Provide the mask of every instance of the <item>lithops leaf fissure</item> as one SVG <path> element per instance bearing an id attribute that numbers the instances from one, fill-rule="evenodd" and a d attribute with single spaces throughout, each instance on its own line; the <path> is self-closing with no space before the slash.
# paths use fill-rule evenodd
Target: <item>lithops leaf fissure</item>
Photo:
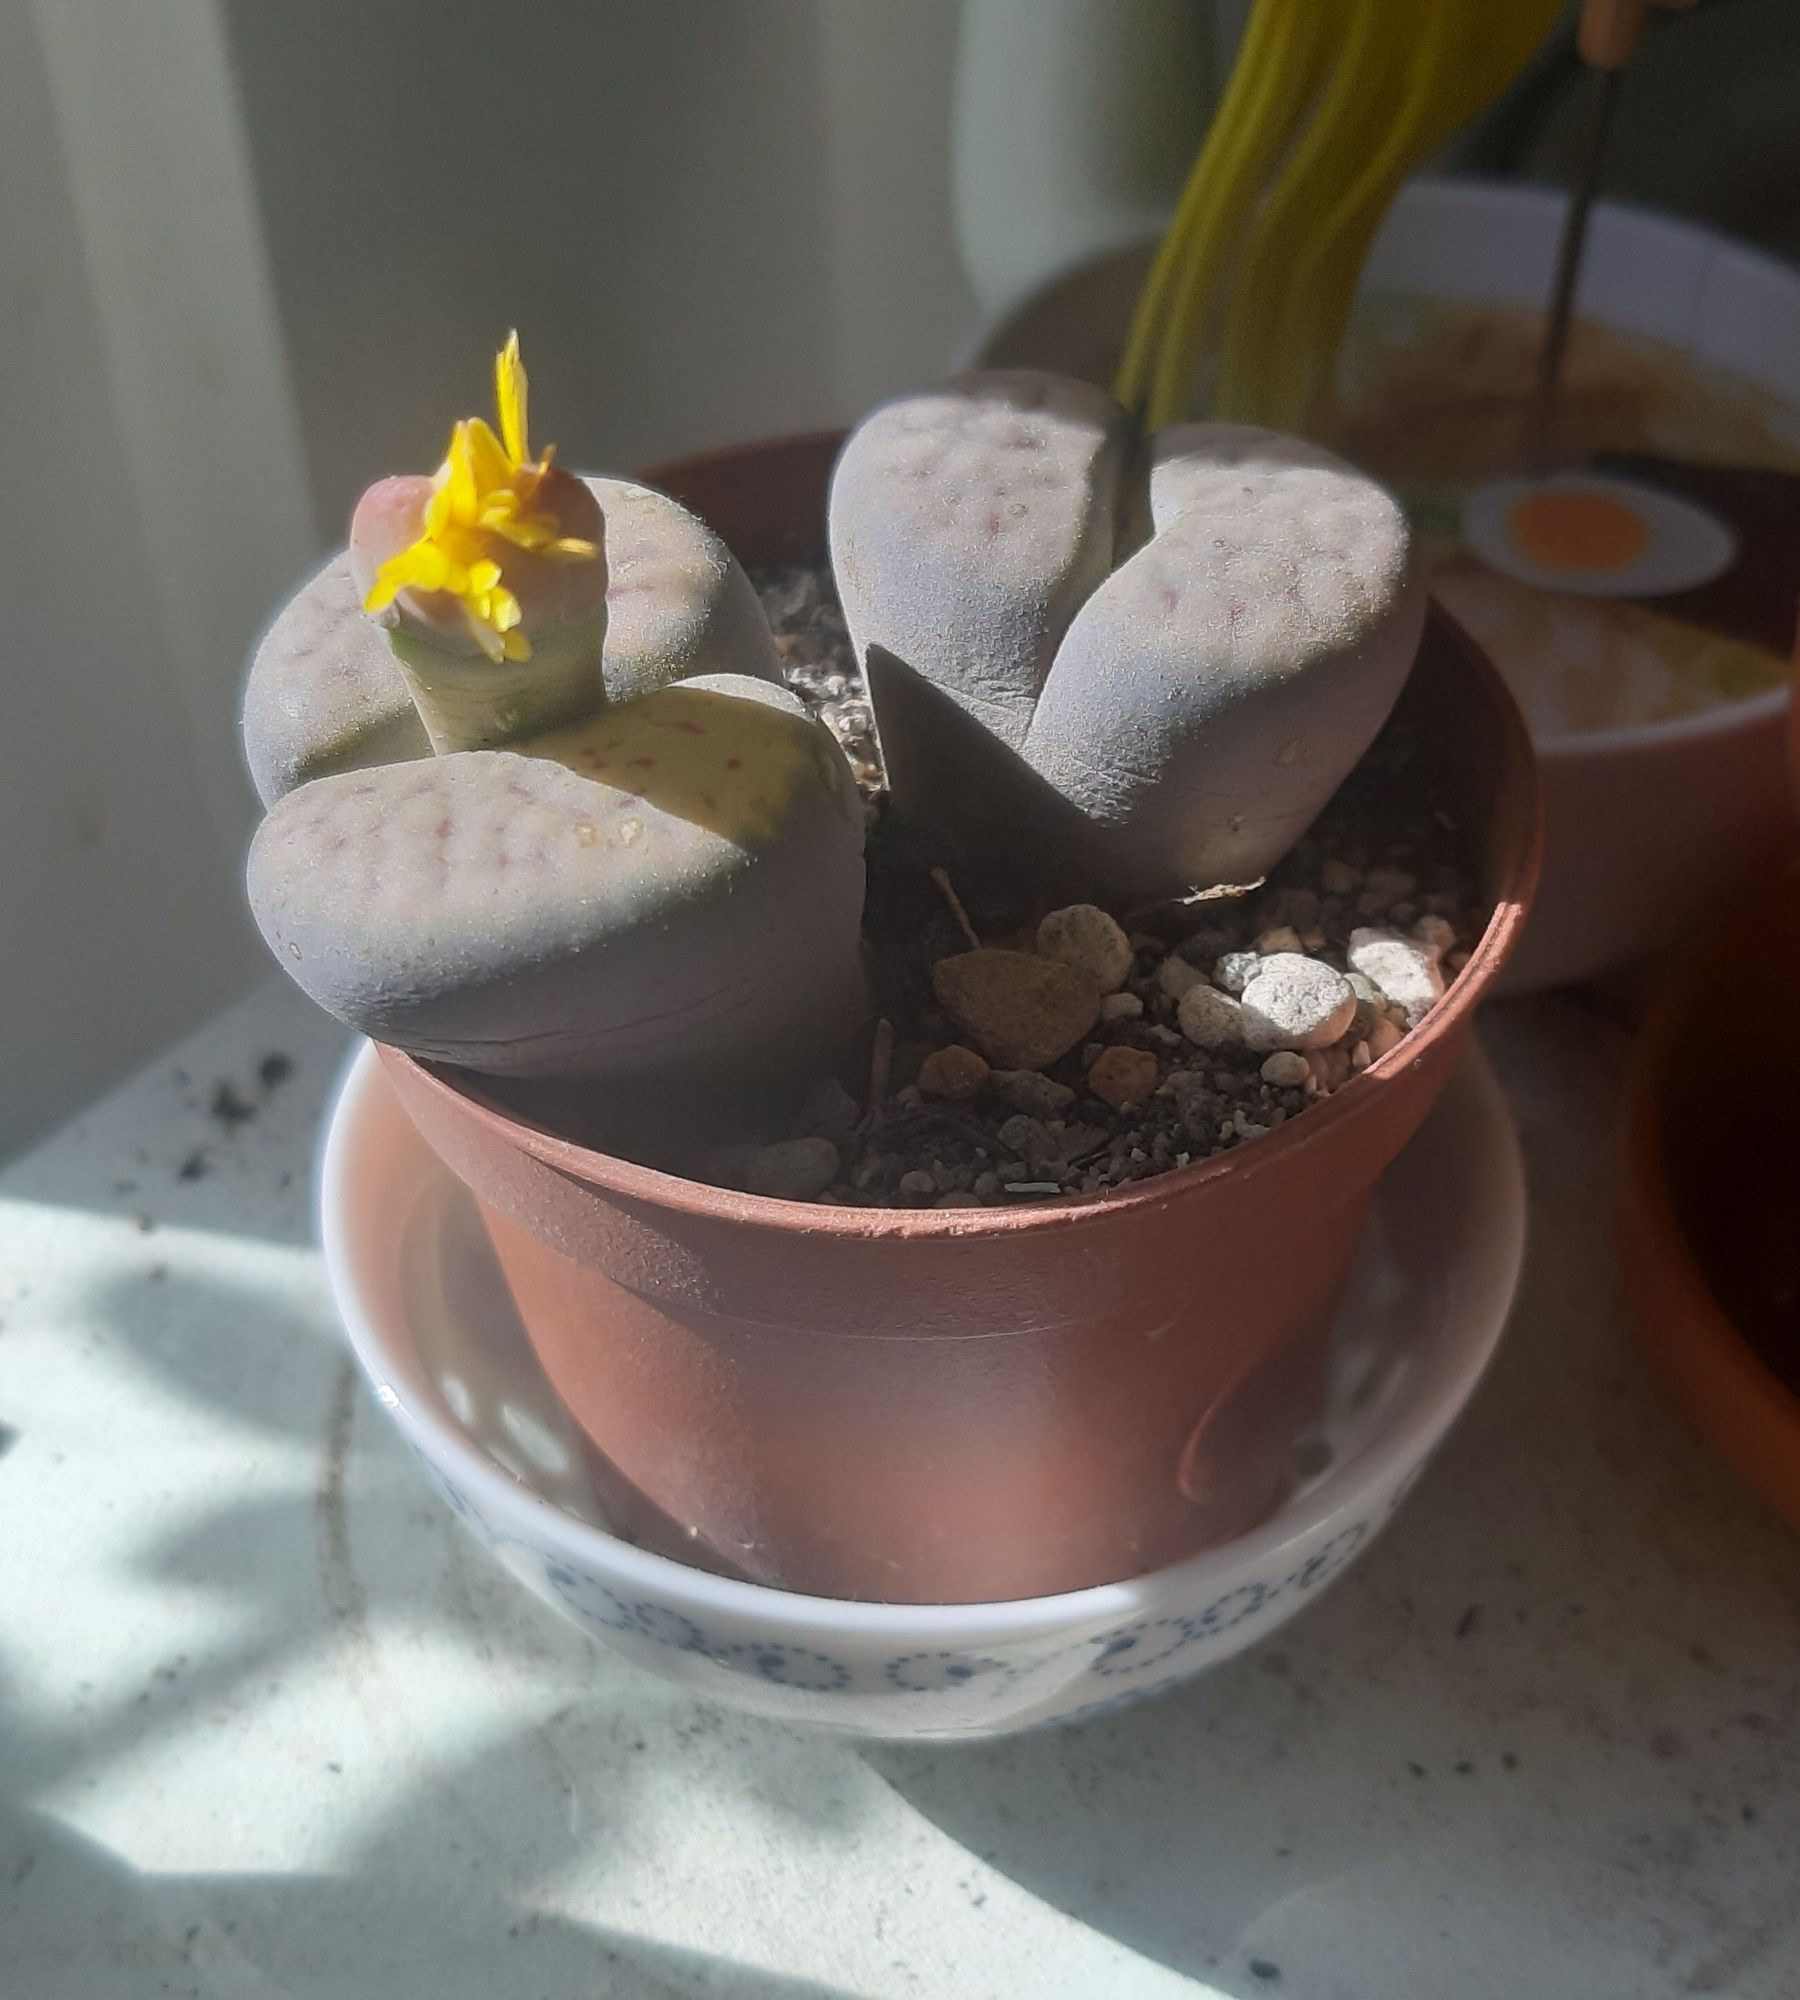
<path id="1" fill-rule="evenodd" d="M 881 706 L 884 682 L 899 674 L 923 677 L 1010 745 L 1022 742 L 1061 636 L 1081 601 L 1112 566 L 1116 528 L 1115 505 L 1128 439 L 1128 419 L 1110 397 L 1088 385 L 1030 371 L 1001 371 L 958 378 L 939 391 L 903 398 L 867 418 L 847 442 L 834 474 L 830 500 L 831 555 L 850 633 Z M 895 725 L 893 699 L 882 708 L 883 746 L 896 795 L 909 788 L 912 764 L 930 757 L 930 743 Z"/>

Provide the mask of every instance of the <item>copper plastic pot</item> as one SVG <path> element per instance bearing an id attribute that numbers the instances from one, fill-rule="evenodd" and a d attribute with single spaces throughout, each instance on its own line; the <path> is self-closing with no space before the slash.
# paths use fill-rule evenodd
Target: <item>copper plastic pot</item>
<path id="1" fill-rule="evenodd" d="M 668 1554 L 813 1594 L 913 1602 L 995 1600 L 1057 1592 L 1141 1573 L 1243 1532 L 1278 1499 L 1294 1437 L 1315 1405 L 1328 1333 L 1377 1179 L 1423 1121 L 1520 926 L 1537 868 L 1538 812 L 1530 744 L 1505 686 L 1461 632 L 1435 612 L 1404 701 L 1473 831 L 1495 913 L 1467 967 L 1421 1029 L 1330 1100 L 1243 1150 L 1123 1190 L 1021 1210 L 876 1211 L 791 1204 L 696 1184 L 582 1147 L 507 1114 L 470 1079 L 383 1051 L 387 1072 L 424 1137 L 477 1197 L 525 1325 L 549 1377 L 594 1446 L 605 1496 L 620 1526 Z M 705 515 L 747 564 L 817 556 L 824 544 L 824 496 L 836 435 L 749 445 L 659 468 L 646 476 Z"/>

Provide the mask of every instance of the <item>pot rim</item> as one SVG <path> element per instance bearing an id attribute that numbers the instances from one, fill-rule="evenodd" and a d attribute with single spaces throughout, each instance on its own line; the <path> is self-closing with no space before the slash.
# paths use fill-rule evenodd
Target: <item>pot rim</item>
<path id="1" fill-rule="evenodd" d="M 1536 885 L 1542 846 L 1542 802 L 1528 729 L 1510 691 L 1485 654 L 1440 605 L 1429 605 L 1426 630 L 1456 649 L 1486 699 L 1475 727 L 1498 727 L 1503 749 L 1501 792 L 1519 796 L 1527 834 L 1503 860 L 1489 920 L 1468 961 L 1425 1019 L 1385 1055 L 1326 1099 L 1247 1146 L 1125 1187 L 1075 1195 L 1021 1207 L 882 1209 L 797 1202 L 712 1186 L 583 1146 L 501 1108 L 479 1091 L 394 1048 L 382 1047 L 382 1061 L 409 1069 L 417 1083 L 477 1119 L 491 1134 L 557 1171 L 590 1186 L 670 1212 L 845 1240 L 938 1239 L 1020 1235 L 1105 1221 L 1113 1216 L 1151 1211 L 1229 1176 L 1247 1177 L 1276 1170 L 1293 1151 L 1364 1111 L 1378 1089 L 1437 1043 L 1457 1033 L 1491 987 L 1519 935 Z M 716 460 L 763 447 L 745 446 L 707 456 Z"/>
<path id="2" fill-rule="evenodd" d="M 1210 1568 L 1223 1580 L 1311 1541 L 1360 1494 L 1379 1504 L 1431 1458 L 1487 1369 L 1509 1316 L 1528 1221 L 1525 1172 L 1518 1130 L 1499 1079 L 1478 1044 L 1466 1048 L 1449 1089 L 1469 1088 L 1505 1157 L 1514 1270 L 1507 1311 L 1495 1314 L 1483 1337 L 1434 1355 L 1442 1377 L 1360 1453 L 1333 1468 L 1307 1493 L 1300 1519 L 1277 1515 L 1226 1543 L 1140 1575 L 1036 1597 L 956 1603 L 830 1598 L 702 1571 L 569 1515 L 499 1466 L 452 1420 L 396 1391 L 388 1377 L 387 1344 L 364 1307 L 358 1256 L 333 1190 L 345 1177 L 352 1142 L 356 1099 L 381 1079 L 378 1045 L 359 1040 L 341 1068 L 314 1168 L 315 1213 L 332 1297 L 359 1365 L 387 1414 L 428 1467 L 449 1459 L 489 1511 L 531 1535 L 531 1543 L 579 1566 L 593 1559 L 592 1541 L 603 1543 L 612 1581 L 658 1593 L 673 1603 L 781 1628 L 784 1635 L 924 1647 L 1015 1642 L 1059 1633 L 1071 1638 L 1154 1614 L 1165 1595 L 1187 1597 Z"/>

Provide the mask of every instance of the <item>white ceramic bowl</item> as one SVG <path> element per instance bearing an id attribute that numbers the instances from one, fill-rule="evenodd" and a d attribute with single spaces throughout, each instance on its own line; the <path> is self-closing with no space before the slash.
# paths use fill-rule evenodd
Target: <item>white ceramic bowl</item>
<path id="1" fill-rule="evenodd" d="M 702 1695 L 762 1714 L 871 1737 L 979 1737 L 1091 1716 L 1165 1689 L 1229 1657 L 1289 1619 L 1373 1542 L 1470 1395 L 1496 1343 L 1513 1295 L 1524 1239 L 1524 1179 L 1506 1106 L 1486 1062 L 1472 1055 L 1384 1183 L 1335 1339 L 1328 1408 L 1297 1452 L 1295 1489 L 1272 1520 L 1231 1544 L 1143 1578 L 1049 1598 L 947 1607 L 823 1600 L 722 1578 L 639 1549 L 604 1530 L 582 1476 L 580 1452 L 520 1330 L 472 1204 L 418 1139 L 365 1048 L 350 1066 L 331 1113 L 320 1172 L 320 1224 L 330 1282 L 351 1343 L 380 1403 L 468 1531 L 526 1587 L 625 1657 Z"/>
<path id="2" fill-rule="evenodd" d="M 1591 978 L 1645 957 L 1687 933 L 1718 896 L 1792 847 L 1798 835 L 1784 768 L 1785 687 L 1684 720 L 1561 737 L 1538 743 L 1544 807 L 1544 859 L 1532 914 L 1498 986 L 1514 994 Z M 1578 303 L 1580 314 L 1619 330 L 1668 342 L 1702 363 L 1729 368 L 1800 411 L 1800 271 L 1694 224 L 1618 204 L 1600 203 L 1592 215 Z M 1547 294 L 1565 203 L 1560 190 L 1423 178 L 1401 193 L 1373 245 L 1361 280 L 1363 292 L 1539 306 Z M 1037 364 L 1089 373 L 1119 351 L 1149 247 L 1125 245 L 1054 275 L 977 332 L 959 357 L 963 366 Z"/>

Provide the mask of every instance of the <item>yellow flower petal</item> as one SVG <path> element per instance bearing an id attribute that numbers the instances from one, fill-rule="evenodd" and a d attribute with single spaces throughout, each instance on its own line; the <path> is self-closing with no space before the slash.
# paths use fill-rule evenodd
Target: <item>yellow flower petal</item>
<path id="1" fill-rule="evenodd" d="M 600 552 L 595 542 L 559 534 L 557 517 L 534 504 L 553 455 L 549 447 L 538 462 L 530 462 L 527 423 L 527 381 L 515 332 L 495 359 L 495 393 L 498 434 L 482 418 L 468 418 L 454 426 L 445 458 L 435 476 L 419 539 L 383 564 L 364 604 L 370 612 L 386 608 L 403 589 L 442 591 L 457 598 L 473 636 L 490 659 L 530 659 L 530 645 L 522 630 L 522 608 L 505 581 L 508 548 L 540 553 L 562 562 L 595 560 Z"/>
<path id="2" fill-rule="evenodd" d="M 528 382 L 520 352 L 519 338 L 516 329 L 511 332 L 495 362 L 495 397 L 501 435 L 508 455 L 515 464 L 522 464 L 530 459 L 528 440 Z"/>

